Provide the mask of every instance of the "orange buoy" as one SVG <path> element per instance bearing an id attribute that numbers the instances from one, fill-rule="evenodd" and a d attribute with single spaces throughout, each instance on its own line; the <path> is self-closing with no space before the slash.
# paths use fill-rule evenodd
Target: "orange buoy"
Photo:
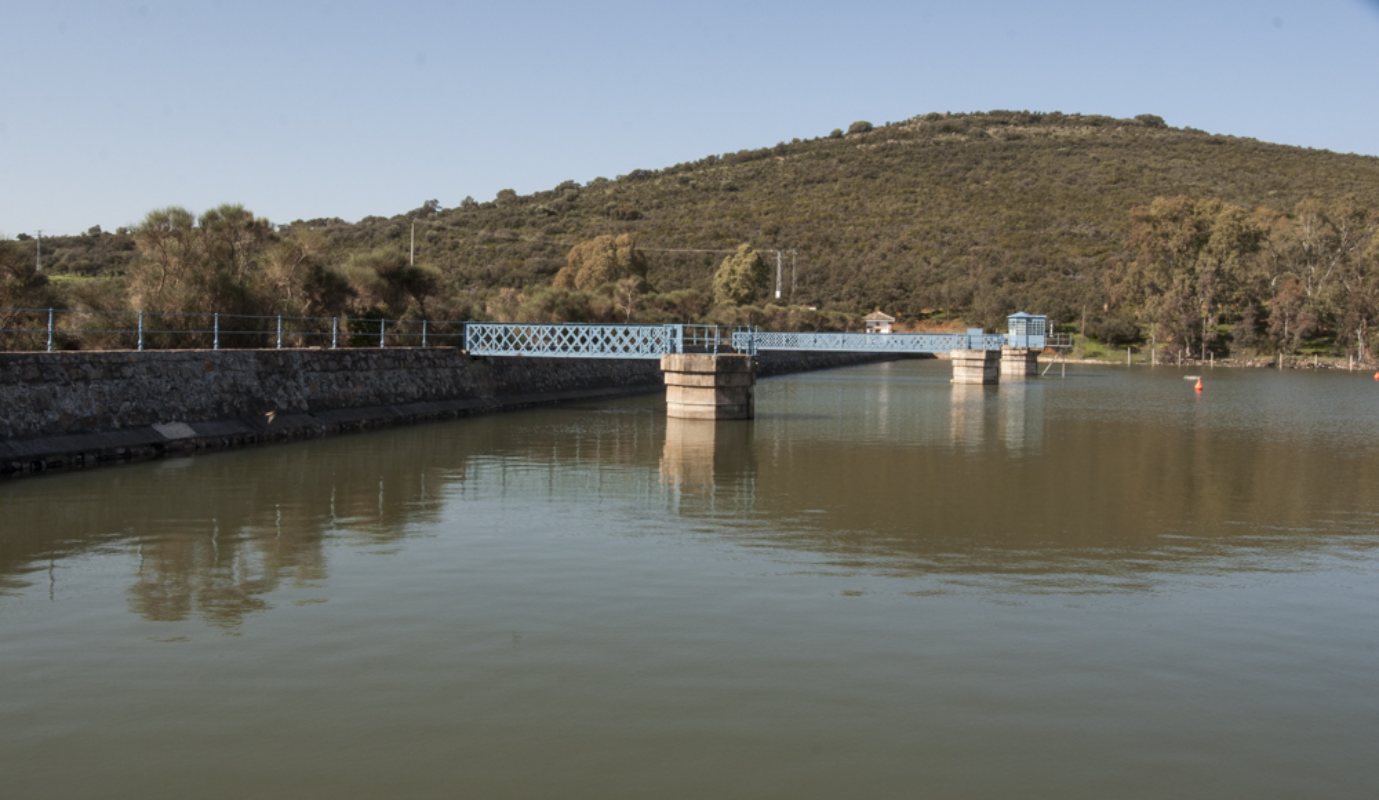
<path id="1" fill-rule="evenodd" d="M 1374 375 L 1374 379 L 1375 381 L 1379 381 L 1379 371 L 1375 371 L 1377 372 Z"/>
<path id="2" fill-rule="evenodd" d="M 1203 393 L 1203 382 L 1199 377 L 1195 384 L 1194 388 L 1195 392 L 1199 393 Z"/>

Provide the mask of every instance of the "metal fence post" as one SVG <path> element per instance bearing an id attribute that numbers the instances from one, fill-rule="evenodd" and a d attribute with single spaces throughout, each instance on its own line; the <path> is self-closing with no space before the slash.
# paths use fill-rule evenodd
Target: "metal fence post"
<path id="1" fill-rule="evenodd" d="M 380 329 L 379 348 L 385 348 L 385 341 L 386 319 L 380 319 Z"/>
<path id="2" fill-rule="evenodd" d="M 51 308 L 48 309 L 47 338 L 47 352 L 52 352 L 54 348 L 54 310 Z"/>
<path id="3" fill-rule="evenodd" d="M 282 315 L 277 315 L 277 330 L 276 349 L 282 349 L 283 341 L 283 324 Z"/>
<path id="4" fill-rule="evenodd" d="M 338 317 L 332 317 L 331 349 L 336 349 L 338 344 Z"/>
<path id="5" fill-rule="evenodd" d="M 427 320 L 422 320 L 421 345 L 422 349 L 427 347 Z"/>
<path id="6" fill-rule="evenodd" d="M 137 321 L 137 350 L 141 353 L 144 349 L 144 313 L 142 310 L 138 312 Z"/>
<path id="7" fill-rule="evenodd" d="M 213 349 L 218 351 L 220 344 L 220 335 L 219 314 L 214 312 L 213 317 Z"/>

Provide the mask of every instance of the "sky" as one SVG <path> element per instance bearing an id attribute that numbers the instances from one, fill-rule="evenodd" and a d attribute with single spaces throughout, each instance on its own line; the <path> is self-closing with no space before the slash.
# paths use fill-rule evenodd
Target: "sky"
<path id="1" fill-rule="evenodd" d="M 137 224 L 149 210 L 177 204 L 197 213 L 225 202 L 240 203 L 271 221 L 401 214 L 433 198 L 449 209 L 468 196 L 484 202 L 506 187 L 525 195 L 570 180 L 583 182 L 826 133 L 861 119 L 880 124 L 935 111 L 1026 110 L 1128 116 L 1157 113 L 1172 126 L 1379 157 L 1379 0 L 993 1 L 597 2 L 407 2 L 101 0 L 0 0 L 0 236 L 74 233 Z"/>

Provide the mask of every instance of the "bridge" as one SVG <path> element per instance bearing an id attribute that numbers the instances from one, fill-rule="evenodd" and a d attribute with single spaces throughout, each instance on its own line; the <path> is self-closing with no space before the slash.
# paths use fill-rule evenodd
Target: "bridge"
<path id="1" fill-rule="evenodd" d="M 667 414 L 672 417 L 710 419 L 749 419 L 753 417 L 754 355 L 768 351 L 848 352 L 903 355 L 950 353 L 955 383 L 996 383 L 1001 375 L 1024 378 L 1036 374 L 1036 355 L 1050 344 L 1046 317 L 1022 312 L 1007 317 L 1007 333 L 988 333 L 976 328 L 962 333 L 860 333 L 763 331 L 749 327 L 726 328 L 709 325 L 467 323 L 463 348 L 472 356 L 625 359 L 660 359 L 667 386 Z"/>
<path id="2" fill-rule="evenodd" d="M 464 349 L 475 356 L 525 356 L 534 357 L 654 359 L 667 355 L 693 353 L 754 355 L 762 351 L 799 351 L 895 354 L 934 354 L 959 350 L 1000 351 L 1004 348 L 1042 349 L 1048 344 L 1047 317 L 1021 312 L 1008 317 L 1008 330 L 1004 335 L 970 328 L 965 333 L 863 333 L 763 331 L 749 327 L 726 328 L 711 325 L 655 324 L 588 324 L 468 323 L 465 328 Z"/>

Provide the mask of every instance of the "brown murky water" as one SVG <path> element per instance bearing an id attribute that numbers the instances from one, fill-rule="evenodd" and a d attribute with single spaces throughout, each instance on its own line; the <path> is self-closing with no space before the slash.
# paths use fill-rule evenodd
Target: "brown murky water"
<path id="1" fill-rule="evenodd" d="M 1353 798 L 1379 795 L 1379 386 L 1366 375 L 1215 371 L 1200 398 L 1176 371 L 1085 370 L 1020 386 L 950 387 L 942 363 L 899 362 L 762 382 L 755 423 L 668 423 L 653 397 L 479 418 L 425 427 L 0 484 L 0 792 L 6 797 L 746 797 Z"/>

